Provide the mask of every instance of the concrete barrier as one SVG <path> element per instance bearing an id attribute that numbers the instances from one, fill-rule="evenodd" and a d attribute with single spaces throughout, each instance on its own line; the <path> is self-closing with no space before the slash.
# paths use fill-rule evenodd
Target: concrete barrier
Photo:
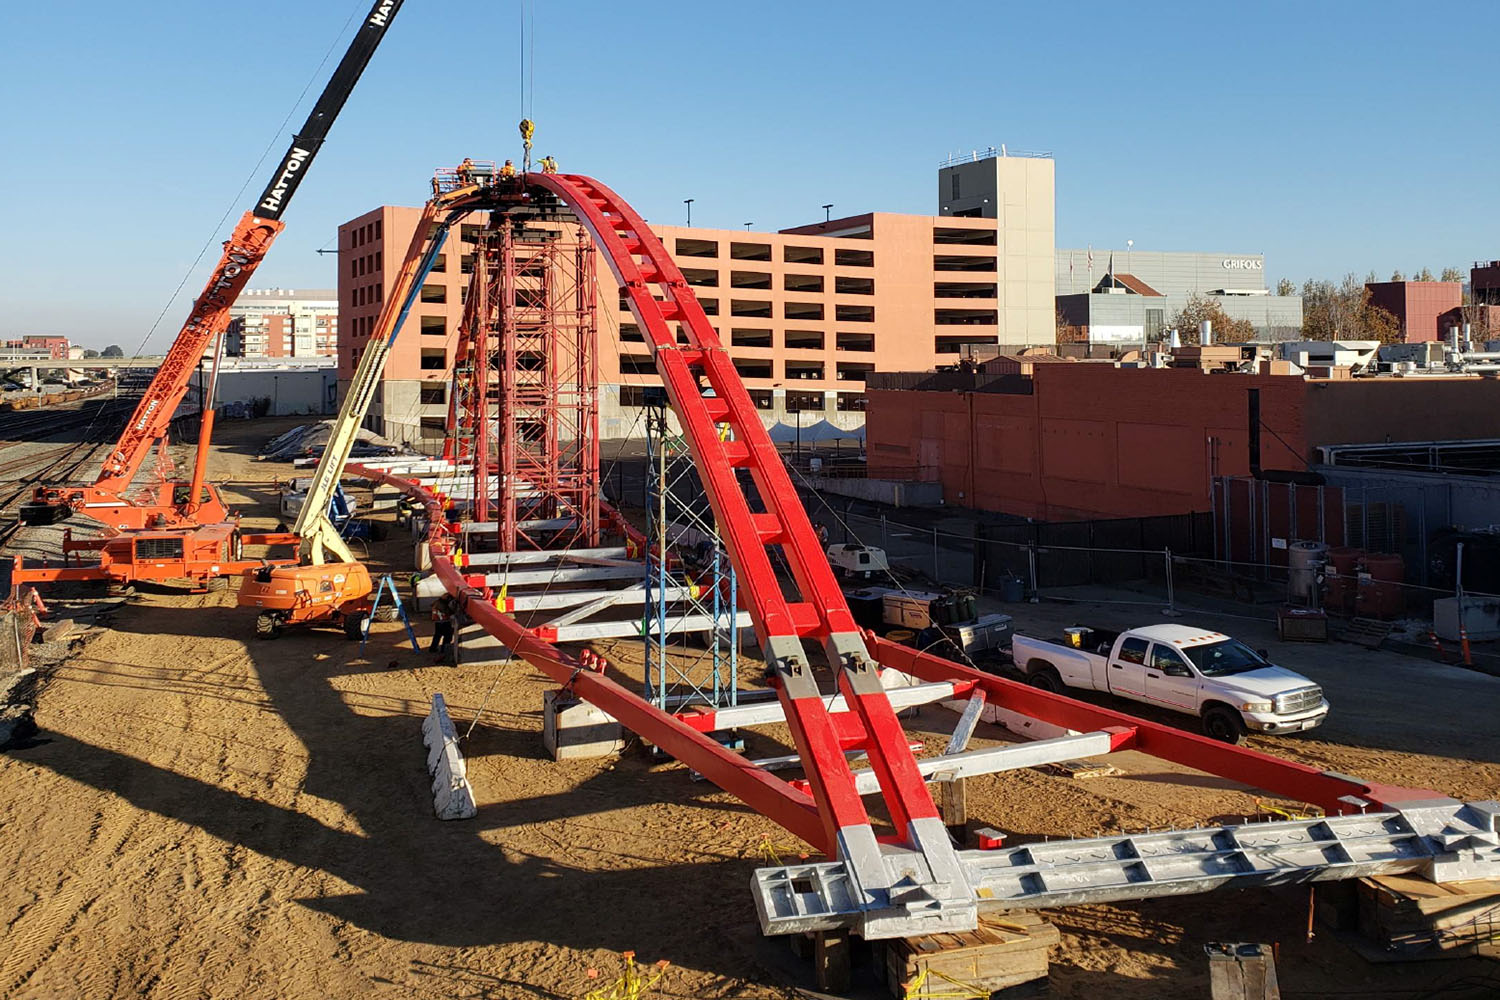
<path id="1" fill-rule="evenodd" d="M 458 739 L 442 694 L 433 694 L 431 711 L 423 723 L 424 744 L 428 747 L 427 768 L 432 777 L 435 815 L 442 820 L 469 819 L 477 814 L 472 788 L 466 776 L 466 767 L 458 747 Z"/>

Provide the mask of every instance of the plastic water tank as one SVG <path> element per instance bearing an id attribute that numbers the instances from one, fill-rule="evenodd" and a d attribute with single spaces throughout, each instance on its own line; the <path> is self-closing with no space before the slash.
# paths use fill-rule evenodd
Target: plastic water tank
<path id="1" fill-rule="evenodd" d="M 1356 615 L 1389 619 L 1399 617 L 1404 607 L 1400 585 L 1404 579 L 1404 560 L 1399 554 L 1368 554 L 1362 559 L 1363 572 L 1359 579 L 1355 605 Z"/>
<path id="2" fill-rule="evenodd" d="M 1356 568 L 1363 554 L 1363 550 L 1355 547 L 1334 547 L 1327 550 L 1326 593 L 1325 607 L 1331 610 L 1347 614 L 1352 610 L 1356 591 Z"/>
<path id="3" fill-rule="evenodd" d="M 1327 560 L 1327 546 L 1321 542 L 1301 541 L 1292 544 L 1288 551 L 1288 600 L 1310 606 L 1316 606 L 1319 586 L 1317 576 Z"/>

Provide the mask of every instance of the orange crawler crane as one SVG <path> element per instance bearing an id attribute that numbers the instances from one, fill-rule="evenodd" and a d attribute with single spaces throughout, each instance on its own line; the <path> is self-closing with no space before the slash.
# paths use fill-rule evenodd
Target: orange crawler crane
<path id="1" fill-rule="evenodd" d="M 229 311 L 284 227 L 281 217 L 321 147 L 331 127 L 402 4 L 402 0 L 375 0 L 349 47 L 254 207 L 241 218 L 185 323 L 93 484 L 86 486 L 40 485 L 18 514 L 25 524 L 52 524 L 79 513 L 108 527 L 116 536 L 85 542 L 65 541 L 66 566 L 21 569 L 18 581 L 102 580 L 125 584 L 136 580 L 188 578 L 198 582 L 243 571 L 242 541 L 274 542 L 288 539 L 274 535 L 243 538 L 217 488 L 204 481 L 213 413 L 210 397 L 202 402 L 203 417 L 192 478 L 187 483 L 166 478 L 141 488 L 133 485 L 143 463 L 156 444 L 166 440 L 173 415 L 187 393 L 189 381 L 207 351 L 216 347 L 229 323 Z M 78 563 L 74 557 L 82 551 L 98 551 L 97 563 Z"/>

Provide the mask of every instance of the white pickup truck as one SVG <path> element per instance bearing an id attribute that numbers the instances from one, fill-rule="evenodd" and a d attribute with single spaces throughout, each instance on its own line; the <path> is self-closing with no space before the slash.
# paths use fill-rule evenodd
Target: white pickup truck
<path id="1" fill-rule="evenodd" d="M 1302 675 L 1275 665 L 1228 635 L 1183 625 L 1161 624 L 1122 632 L 1084 627 L 1068 628 L 1063 644 L 1017 634 L 1012 638 L 1014 663 L 1035 687 L 1059 693 L 1070 687 L 1105 692 L 1200 717 L 1203 734 L 1225 742 L 1239 743 L 1249 729 L 1270 734 L 1311 730 L 1323 722 L 1330 708 L 1320 687 Z"/>

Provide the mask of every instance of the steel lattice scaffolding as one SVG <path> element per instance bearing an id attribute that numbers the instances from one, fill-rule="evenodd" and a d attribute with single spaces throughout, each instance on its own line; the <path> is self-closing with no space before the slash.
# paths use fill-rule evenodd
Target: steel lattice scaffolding
<path id="1" fill-rule="evenodd" d="M 646 644 L 645 696 L 647 700 L 668 711 L 689 703 L 719 708 L 738 704 L 738 580 L 720 539 L 713 515 L 685 441 L 669 429 L 664 398 L 649 408 L 647 418 L 647 551 L 642 634 Z M 711 622 L 705 650 L 685 645 L 691 633 L 680 628 L 688 617 Z"/>
<path id="2" fill-rule="evenodd" d="M 444 456 L 474 467 L 474 519 L 495 522 L 500 552 L 599 545 L 600 532 L 595 273 L 593 244 L 586 235 L 566 228 L 540 226 L 522 219 L 503 217 L 476 238 L 472 272 L 454 365 L 449 417 L 455 436 Z"/>

